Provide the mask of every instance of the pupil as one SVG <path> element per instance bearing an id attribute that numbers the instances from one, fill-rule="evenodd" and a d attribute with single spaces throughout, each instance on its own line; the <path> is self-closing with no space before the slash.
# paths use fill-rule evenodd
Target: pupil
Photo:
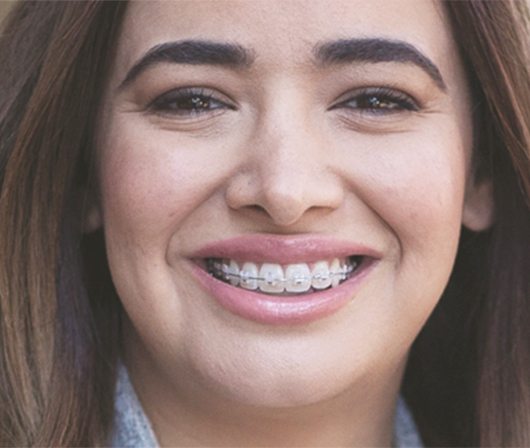
<path id="1" fill-rule="evenodd" d="M 376 97 L 371 96 L 373 97 L 368 98 L 368 102 L 371 107 L 380 107 L 382 106 L 382 102 Z"/>
<path id="2" fill-rule="evenodd" d="M 373 109 L 395 109 L 399 106 L 393 101 L 391 101 L 384 99 L 379 98 L 381 97 L 375 96 L 367 96 L 361 101 L 360 101 L 359 105 L 364 108 Z"/>
<path id="3" fill-rule="evenodd" d="M 209 104 L 208 101 L 204 101 L 202 98 L 198 97 L 192 97 L 191 100 L 191 108 L 196 109 L 205 109 L 207 108 Z"/>

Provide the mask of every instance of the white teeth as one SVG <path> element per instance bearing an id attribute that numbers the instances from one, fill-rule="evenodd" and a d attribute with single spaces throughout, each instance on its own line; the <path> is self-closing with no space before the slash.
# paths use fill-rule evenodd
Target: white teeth
<path id="1" fill-rule="evenodd" d="M 296 264 L 288 265 L 285 272 L 286 279 L 287 279 L 285 288 L 287 292 L 292 292 L 296 293 L 308 291 L 311 287 L 311 273 L 307 264 L 301 263 L 303 264 Z"/>
<path id="2" fill-rule="evenodd" d="M 282 293 L 284 290 L 283 281 L 284 277 L 284 273 L 281 265 L 277 264 L 266 263 L 262 265 L 259 274 L 260 279 L 258 282 L 259 289 L 264 292 L 273 293 Z"/>
<path id="3" fill-rule="evenodd" d="M 239 274 L 240 280 L 240 286 L 246 289 L 253 290 L 258 289 L 258 279 L 257 281 L 258 274 L 258 270 L 256 264 L 248 262 L 245 262 Z"/>
<path id="4" fill-rule="evenodd" d="M 238 264 L 234 261 L 230 260 L 228 267 L 225 271 L 232 286 L 238 286 L 240 281 L 240 277 L 239 276 L 240 272 Z"/>
<path id="5" fill-rule="evenodd" d="M 340 276 L 341 268 L 340 263 L 338 259 L 334 259 L 331 264 L 329 268 L 331 279 L 331 287 L 337 287 L 340 282 Z"/>
<path id="6" fill-rule="evenodd" d="M 312 280 L 311 284 L 314 289 L 325 289 L 331 286 L 332 282 L 330 274 L 328 262 L 324 261 L 321 261 L 314 264 L 312 272 Z"/>
<path id="7" fill-rule="evenodd" d="M 358 265 L 353 259 L 341 260 L 336 258 L 331 261 L 319 261 L 313 264 L 311 269 L 309 265 L 305 263 L 292 264 L 283 266 L 276 263 L 264 263 L 260 266 L 251 262 L 244 262 L 241 269 L 236 261 L 228 259 L 223 260 L 217 259 L 209 259 L 208 268 L 213 275 L 229 283 L 234 286 L 238 286 L 250 290 L 259 290 L 265 293 L 273 294 L 290 293 L 302 293 L 312 290 L 321 290 L 331 287 L 335 287 L 348 278 Z"/>

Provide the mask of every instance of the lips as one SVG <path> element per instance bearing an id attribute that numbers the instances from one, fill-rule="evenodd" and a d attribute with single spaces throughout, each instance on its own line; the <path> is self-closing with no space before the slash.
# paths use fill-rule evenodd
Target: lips
<path id="1" fill-rule="evenodd" d="M 248 235 L 235 238 L 209 243 L 193 254 L 192 272 L 202 287 L 220 305 L 228 311 L 243 318 L 265 324 L 284 325 L 307 323 L 330 315 L 352 300 L 363 282 L 382 256 L 378 251 L 366 245 L 324 237 L 304 236 Z M 211 271 L 212 260 L 241 260 L 248 264 L 267 265 L 316 265 L 327 259 L 357 260 L 354 268 L 341 278 L 340 282 L 336 281 L 326 289 L 306 288 L 294 293 L 285 292 L 281 294 L 261 291 L 260 288 L 248 288 L 228 276 L 223 278 L 222 271 Z M 283 279 L 288 284 L 291 279 Z"/>

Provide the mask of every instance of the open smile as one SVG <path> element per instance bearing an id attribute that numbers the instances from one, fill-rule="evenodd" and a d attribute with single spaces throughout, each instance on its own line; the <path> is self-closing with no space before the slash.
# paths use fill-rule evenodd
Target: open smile
<path id="1" fill-rule="evenodd" d="M 262 293 L 278 295 L 294 295 L 334 288 L 338 286 L 351 277 L 363 261 L 363 256 L 351 256 L 343 259 L 336 258 L 329 260 L 320 260 L 314 263 L 298 263 L 284 265 L 272 262 L 258 263 L 248 262 L 239 262 L 232 259 L 224 259 L 210 258 L 206 260 L 207 271 L 218 279 L 237 287 L 249 290 L 258 290 Z"/>
<path id="2" fill-rule="evenodd" d="M 363 280 L 373 270 L 381 256 L 373 249 L 329 239 L 310 237 L 285 237 L 252 235 L 210 244 L 193 255 L 192 272 L 203 288 L 226 310 L 241 317 L 266 324 L 288 324 L 307 323 L 331 314 L 353 299 Z"/>

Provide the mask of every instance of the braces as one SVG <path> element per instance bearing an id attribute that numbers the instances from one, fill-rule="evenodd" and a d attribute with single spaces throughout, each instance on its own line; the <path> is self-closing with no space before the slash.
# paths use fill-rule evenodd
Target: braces
<path id="1" fill-rule="evenodd" d="M 275 286 L 279 284 L 285 286 L 288 281 L 292 282 L 296 285 L 300 285 L 307 281 L 318 280 L 327 280 L 337 278 L 340 280 L 346 280 L 351 273 L 355 270 L 358 265 L 357 261 L 352 261 L 352 265 L 345 265 L 337 272 L 330 272 L 329 275 L 324 275 L 320 273 L 309 276 L 300 276 L 289 279 L 283 278 L 275 278 L 273 279 L 261 277 L 254 277 L 247 274 L 246 271 L 241 271 L 239 275 L 231 273 L 226 271 L 229 267 L 225 264 L 212 260 L 208 260 L 208 269 L 211 273 L 228 281 L 231 279 L 238 279 L 243 282 L 250 281 L 262 281 L 272 286 Z"/>

